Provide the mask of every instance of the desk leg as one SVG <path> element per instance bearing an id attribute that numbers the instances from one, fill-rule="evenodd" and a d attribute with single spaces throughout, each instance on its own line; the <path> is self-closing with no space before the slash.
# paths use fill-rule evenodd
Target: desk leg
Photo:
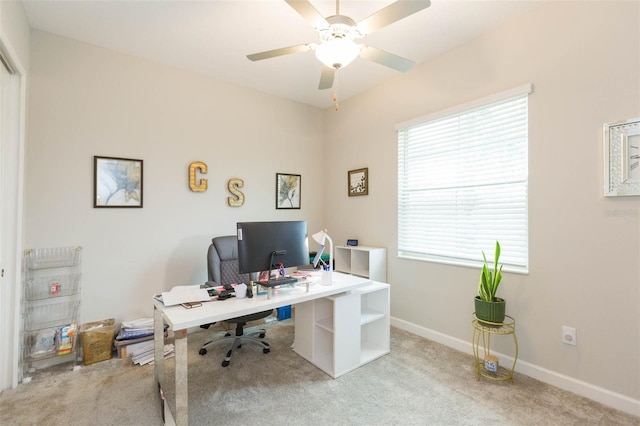
<path id="1" fill-rule="evenodd" d="M 188 372 L 187 357 L 188 353 L 187 348 L 187 329 L 175 331 L 175 373 L 176 395 L 176 426 L 184 426 L 188 425 Z"/>
<path id="2" fill-rule="evenodd" d="M 163 421 L 164 419 L 164 404 L 162 390 L 165 385 L 164 364 L 164 358 L 163 354 L 164 350 L 164 322 L 162 314 L 158 309 L 154 307 L 154 369 L 156 384 L 158 388 L 158 395 L 161 400 L 161 408 L 163 412 Z"/>

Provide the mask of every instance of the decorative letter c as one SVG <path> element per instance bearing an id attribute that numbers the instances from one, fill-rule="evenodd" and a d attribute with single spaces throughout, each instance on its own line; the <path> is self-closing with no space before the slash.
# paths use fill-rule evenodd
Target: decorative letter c
<path id="1" fill-rule="evenodd" d="M 198 161 L 199 162 L 192 162 L 189 167 L 189 186 L 192 191 L 197 192 L 203 192 L 207 190 L 207 179 L 203 178 L 200 180 L 200 184 L 196 186 L 196 170 L 199 170 L 202 174 L 206 174 L 208 170 L 206 164 Z"/>

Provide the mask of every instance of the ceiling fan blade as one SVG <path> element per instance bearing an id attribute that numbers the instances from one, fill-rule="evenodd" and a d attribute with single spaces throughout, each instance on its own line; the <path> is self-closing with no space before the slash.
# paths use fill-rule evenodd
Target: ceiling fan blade
<path id="1" fill-rule="evenodd" d="M 333 85 L 335 74 L 335 69 L 323 65 L 323 67 L 320 80 L 318 88 L 319 90 L 330 89 Z"/>
<path id="2" fill-rule="evenodd" d="M 291 54 L 306 51 L 313 50 L 313 47 L 309 44 L 293 46 L 271 50 L 252 54 L 247 55 L 247 58 L 252 61 L 257 61 L 271 58 Z"/>
<path id="3" fill-rule="evenodd" d="M 285 0 L 291 7 L 316 29 L 328 28 L 329 24 L 326 20 L 308 0 Z"/>
<path id="4" fill-rule="evenodd" d="M 407 72 L 414 64 L 414 62 L 408 59 L 401 57 L 371 46 L 364 46 L 361 51 L 360 57 L 386 66 L 401 72 Z"/>
<path id="5" fill-rule="evenodd" d="M 430 0 L 398 0 L 373 14 L 357 24 L 357 27 L 363 35 L 369 34 L 404 18 L 430 6 Z"/>

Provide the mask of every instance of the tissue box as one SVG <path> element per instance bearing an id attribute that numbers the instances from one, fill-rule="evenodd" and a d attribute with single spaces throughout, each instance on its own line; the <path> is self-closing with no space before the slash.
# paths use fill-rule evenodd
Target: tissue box
<path id="1" fill-rule="evenodd" d="M 498 371 L 499 361 L 497 357 L 493 355 L 487 355 L 484 360 L 485 364 L 485 369 L 492 372 L 496 372 Z"/>

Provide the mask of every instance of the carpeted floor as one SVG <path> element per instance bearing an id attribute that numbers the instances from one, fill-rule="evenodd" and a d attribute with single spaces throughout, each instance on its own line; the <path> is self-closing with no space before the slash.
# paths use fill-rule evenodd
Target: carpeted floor
<path id="1" fill-rule="evenodd" d="M 292 351 L 293 321 L 288 320 L 267 325 L 272 351 L 265 356 L 259 348 L 244 347 L 237 352 L 227 369 L 220 366 L 226 346 L 213 347 L 206 356 L 198 356 L 198 347 L 212 334 L 221 330 L 199 330 L 189 335 L 189 406 L 190 424 L 197 425 L 529 425 L 640 425 L 640 419 L 516 373 L 513 382 L 476 381 L 471 356 L 392 327 L 390 354 L 334 380 Z M 31 382 L 0 393 L 0 425 L 162 425 L 152 366 L 132 366 L 130 361 L 114 359 L 71 371 L 68 366 L 39 371 Z M 167 360 L 167 376 L 171 377 L 174 360 Z"/>

